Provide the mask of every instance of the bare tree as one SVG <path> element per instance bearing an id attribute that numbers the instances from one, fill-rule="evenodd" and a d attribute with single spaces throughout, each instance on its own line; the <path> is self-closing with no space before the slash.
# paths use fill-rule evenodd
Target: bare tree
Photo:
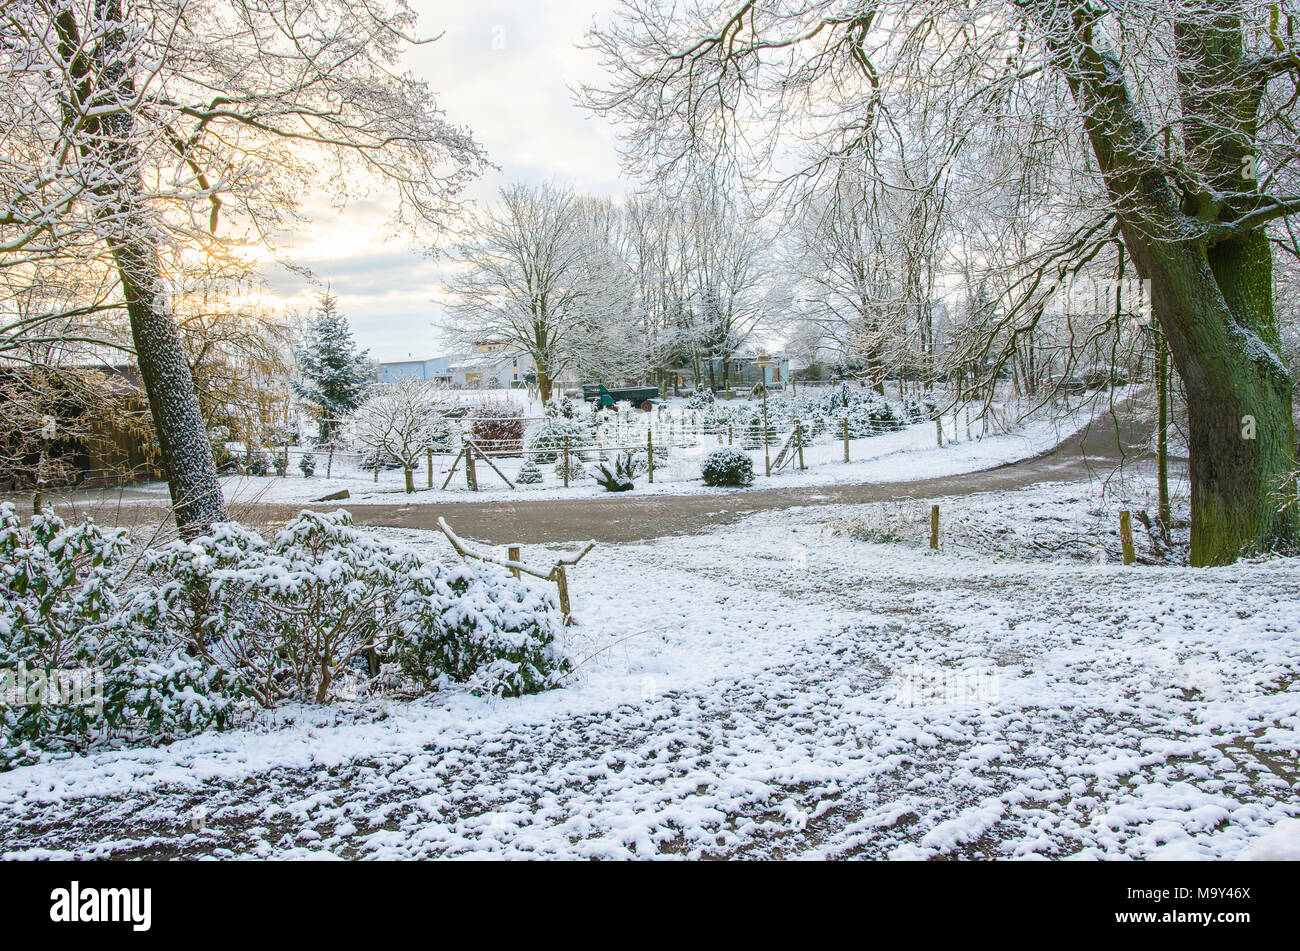
<path id="1" fill-rule="evenodd" d="M 592 224 L 593 206 L 567 188 L 551 184 L 536 186 L 516 184 L 502 188 L 498 205 L 479 215 L 470 238 L 456 250 L 466 269 L 447 285 L 454 299 L 441 326 L 445 333 L 467 351 L 486 344 L 505 344 L 532 358 L 540 396 L 544 405 L 550 402 L 554 382 L 566 369 L 598 364 L 600 341 L 607 338 L 609 321 L 620 319 L 626 307 L 627 281 L 615 256 L 602 245 Z"/>
<path id="2" fill-rule="evenodd" d="M 683 225 L 684 282 L 687 294 L 682 318 L 681 339 L 692 351 L 695 366 L 706 365 L 710 387 L 730 388 L 730 366 L 735 353 L 753 338 L 766 316 L 764 291 L 769 274 L 765 230 L 750 210 L 744 207 L 742 194 L 713 180 L 700 180 L 682 193 L 686 209 Z M 714 366 L 721 364 L 720 379 Z"/>
<path id="3" fill-rule="evenodd" d="M 406 493 L 415 492 L 413 473 L 429 452 L 445 448 L 451 432 L 446 414 L 450 406 L 443 391 L 434 383 L 428 381 L 405 380 L 377 387 L 345 423 L 350 441 L 370 457 L 376 467 L 388 461 L 397 462 L 404 470 Z"/>
<path id="4" fill-rule="evenodd" d="M 813 184 L 864 147 L 899 135 L 904 116 L 933 116 L 929 137 L 949 165 L 960 162 L 962 202 L 994 209 L 1030 241 L 987 337 L 1015 345 L 1034 331 L 1053 290 L 1119 241 L 1140 278 L 1150 282 L 1154 312 L 1189 396 L 1193 564 L 1218 564 L 1292 539 L 1298 530 L 1294 508 L 1278 507 L 1273 493 L 1293 464 L 1292 378 L 1279 356 L 1269 231 L 1300 210 L 1295 171 L 1300 147 L 1295 125 L 1300 56 L 1291 9 L 1254 0 L 1144 0 L 1106 7 L 1081 0 L 891 0 L 867 5 L 836 0 L 703 2 L 686 7 L 648 0 L 626 0 L 609 28 L 594 32 L 593 41 L 614 73 L 608 88 L 586 90 L 589 105 L 629 120 L 629 158 L 655 172 L 697 161 L 731 161 L 792 187 Z"/>
<path id="5" fill-rule="evenodd" d="M 133 345 L 168 475 L 177 524 L 189 536 L 226 516 L 199 402 L 174 315 L 166 264 L 188 254 L 222 255 L 221 223 L 226 221 L 231 241 L 259 241 L 292 221 L 295 196 L 323 170 L 337 182 L 381 180 L 401 196 L 400 224 L 439 227 L 454 210 L 459 188 L 482 164 L 482 154 L 467 133 L 442 119 L 423 84 L 394 70 L 416 18 L 403 0 L 19 0 L 4 5 L 0 18 L 0 137 L 4 144 L 0 203 L 0 268 L 20 278 L 50 260 L 83 261 L 82 268 L 112 275 L 112 299 L 95 296 L 67 310 L 119 306 L 127 312 Z"/>

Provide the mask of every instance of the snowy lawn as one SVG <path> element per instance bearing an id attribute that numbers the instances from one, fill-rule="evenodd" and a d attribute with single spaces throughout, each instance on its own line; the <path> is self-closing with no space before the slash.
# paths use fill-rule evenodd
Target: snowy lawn
<path id="1" fill-rule="evenodd" d="M 1054 447 L 1089 425 L 1097 411 L 1090 400 L 1069 411 L 1051 406 L 1008 432 L 967 440 L 964 424 L 954 428 L 952 417 L 945 418 L 945 445 L 939 448 L 934 422 L 911 425 L 900 431 L 851 440 L 849 464 L 843 462 L 843 442 L 826 435 L 804 450 L 805 471 L 791 465 L 765 478 L 763 449 L 748 450 L 755 467 L 754 489 L 904 481 L 974 472 L 1029 458 Z M 480 492 L 467 490 L 462 467 L 453 475 L 446 491 L 441 489 L 454 459 L 448 455 L 435 457 L 433 490 L 426 489 L 427 471 L 422 467 L 414 474 L 418 492 L 406 494 L 401 470 L 382 470 L 376 483 L 373 473 L 337 466 L 334 478 L 324 479 L 324 459 L 318 454 L 318 474 L 307 480 L 292 468 L 289 477 L 230 476 L 222 479 L 223 493 L 232 506 L 254 503 L 306 504 L 342 490 L 349 491 L 348 506 L 375 504 L 435 504 L 456 501 L 488 502 L 599 497 L 607 493 L 588 476 L 565 488 L 550 466 L 542 466 L 546 482 L 509 489 L 483 462 L 476 466 Z M 695 445 L 672 448 L 668 464 L 657 464 L 654 485 L 640 475 L 635 490 L 636 495 L 729 494 L 737 489 L 710 489 L 700 481 L 700 467 L 706 455 L 720 445 L 714 437 L 705 437 Z M 146 485 L 133 501 L 148 501 L 151 494 L 166 499 L 165 484 Z M 518 457 L 494 460 L 504 473 L 513 479 L 522 463 Z M 1119 402 L 1131 395 L 1127 389 L 1115 391 Z M 769 450 L 774 461 L 780 449 L 779 443 Z"/>
<path id="2" fill-rule="evenodd" d="M 920 538 L 887 545 L 853 540 L 834 529 L 872 507 L 813 507 L 767 513 L 700 535 L 597 548 L 572 576 L 577 625 L 569 645 L 579 664 L 572 686 L 505 702 L 453 694 L 405 704 L 278 713 L 279 724 L 149 748 L 66 759 L 0 774 L 0 839 L 5 857 L 218 855 L 307 857 L 580 856 L 1234 858 L 1290 854 L 1300 809 L 1300 581 L 1293 561 L 1277 560 L 1211 570 L 1020 558 L 1015 543 L 984 553 L 926 551 Z M 944 509 L 966 525 L 1004 523 L 1009 510 L 1077 521 L 1078 502 L 1098 488 L 1080 485 L 947 500 Z M 405 531 L 398 536 L 443 557 L 442 539 Z"/>

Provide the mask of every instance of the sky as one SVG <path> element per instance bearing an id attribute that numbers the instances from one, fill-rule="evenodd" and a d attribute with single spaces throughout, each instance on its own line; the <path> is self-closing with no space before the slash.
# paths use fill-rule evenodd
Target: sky
<path id="1" fill-rule="evenodd" d="M 495 166 L 466 191 L 475 203 L 490 203 L 503 183 L 557 181 L 591 194 L 622 195 L 630 189 L 620 171 L 613 125 L 574 104 L 571 89 L 601 76 L 595 52 L 578 48 L 594 18 L 605 19 L 615 0 L 496 0 L 458 4 L 440 0 L 412 0 L 421 17 L 421 35 L 444 34 L 437 42 L 413 49 L 406 59 L 409 70 L 429 83 L 449 122 L 469 127 Z M 263 273 L 270 286 L 267 303 L 279 310 L 306 312 L 325 283 L 337 295 L 359 345 L 378 361 L 428 358 L 444 352 L 436 332 L 441 286 L 452 265 L 446 258 L 431 260 L 403 240 L 388 240 L 385 226 L 393 206 L 388 195 L 375 194 L 337 211 L 323 200 L 303 202 L 311 222 L 288 242 L 287 257 L 312 271 L 321 286 L 315 286 L 281 267 L 269 265 Z"/>

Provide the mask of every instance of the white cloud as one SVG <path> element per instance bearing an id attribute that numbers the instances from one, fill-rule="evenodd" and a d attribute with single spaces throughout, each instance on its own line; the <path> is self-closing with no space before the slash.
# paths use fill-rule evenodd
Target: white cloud
<path id="1" fill-rule="evenodd" d="M 595 194 L 623 194 L 628 186 L 620 173 L 615 134 L 609 123 L 573 105 L 570 89 L 600 76 L 594 52 L 578 49 L 594 17 L 605 18 L 614 0 L 552 0 L 529 4 L 496 0 L 471 6 L 415 0 L 423 35 L 442 38 L 409 52 L 406 67 L 429 83 L 449 121 L 469 127 L 500 171 L 491 171 L 468 190 L 471 200 L 490 203 L 501 185 L 518 179 L 536 182 L 555 179 Z M 338 295 L 360 345 L 381 360 L 434 355 L 440 348 L 433 325 L 438 312 L 435 300 L 451 262 L 430 260 L 397 242 L 385 240 L 385 225 L 393 199 L 376 194 L 336 212 L 324 199 L 304 202 L 312 223 L 289 241 L 291 260 L 309 268 Z M 279 305 L 303 310 L 310 304 L 313 287 L 281 268 L 271 267 L 266 274 Z"/>

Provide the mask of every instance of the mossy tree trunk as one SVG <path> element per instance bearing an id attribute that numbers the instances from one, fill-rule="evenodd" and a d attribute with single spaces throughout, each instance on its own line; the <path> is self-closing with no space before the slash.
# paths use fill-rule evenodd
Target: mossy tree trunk
<path id="1" fill-rule="evenodd" d="M 1191 561 L 1194 565 L 1224 564 L 1249 551 L 1271 549 L 1296 537 L 1295 509 L 1284 512 L 1275 495 L 1294 465 L 1291 376 L 1278 356 L 1279 344 L 1273 307 L 1271 250 L 1262 226 L 1287 210 L 1258 196 L 1252 175 L 1258 107 L 1273 63 L 1244 57 L 1240 8 L 1233 0 L 1211 0 L 1204 10 L 1190 11 L 1175 24 L 1182 120 L 1182 155 L 1176 160 L 1157 151 L 1130 95 L 1122 66 L 1092 25 L 1092 14 L 1082 3 L 1071 6 L 1072 20 L 1065 22 L 1056 3 L 1039 3 L 1041 22 L 1048 26 L 1055 63 L 1069 83 L 1112 203 L 1126 249 L 1143 279 L 1150 281 L 1152 307 L 1184 385 L 1188 401 L 1192 524 Z"/>

